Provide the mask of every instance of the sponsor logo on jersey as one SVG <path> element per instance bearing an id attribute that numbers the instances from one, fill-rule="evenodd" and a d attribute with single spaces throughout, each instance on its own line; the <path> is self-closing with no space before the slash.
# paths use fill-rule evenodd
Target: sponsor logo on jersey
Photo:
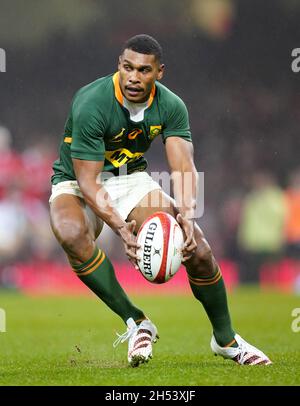
<path id="1" fill-rule="evenodd" d="M 122 139 L 122 137 L 125 131 L 125 128 L 122 128 L 120 132 L 116 135 L 112 137 L 111 142 L 120 142 Z"/>
<path id="2" fill-rule="evenodd" d="M 162 128 L 162 126 L 161 125 L 158 125 L 154 126 L 150 126 L 150 130 L 149 137 L 151 141 L 157 136 L 160 135 Z"/>
<path id="3" fill-rule="evenodd" d="M 125 148 L 121 148 L 113 151 L 106 151 L 105 156 L 105 157 L 114 167 L 118 168 L 130 162 L 132 162 L 143 156 L 144 152 L 137 152 L 133 153 L 127 149 Z"/>

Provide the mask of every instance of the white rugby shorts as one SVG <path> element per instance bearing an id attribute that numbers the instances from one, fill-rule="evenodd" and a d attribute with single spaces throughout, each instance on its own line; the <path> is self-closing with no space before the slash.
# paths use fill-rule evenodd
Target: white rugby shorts
<path id="1" fill-rule="evenodd" d="M 146 172 L 135 172 L 128 175 L 114 176 L 108 179 L 103 180 L 102 182 L 112 201 L 114 207 L 119 213 L 124 220 L 126 220 L 129 214 L 148 193 L 157 189 L 161 189 L 160 185 L 152 179 L 150 175 Z M 64 181 L 52 186 L 52 193 L 48 202 L 51 204 L 55 198 L 62 194 L 71 194 L 83 198 L 82 194 L 77 181 Z"/>

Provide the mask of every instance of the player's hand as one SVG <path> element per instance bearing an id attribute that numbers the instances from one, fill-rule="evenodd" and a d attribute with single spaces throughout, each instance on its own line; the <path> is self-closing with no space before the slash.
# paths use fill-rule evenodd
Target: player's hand
<path id="1" fill-rule="evenodd" d="M 178 214 L 176 218 L 177 221 L 181 227 L 185 235 L 186 241 L 185 239 L 183 251 L 183 258 L 182 262 L 184 262 L 191 258 L 195 252 L 197 245 L 196 241 L 194 237 L 194 220 L 190 220 L 185 218 L 180 214 Z"/>
<path id="2" fill-rule="evenodd" d="M 119 233 L 121 237 L 125 248 L 125 252 L 129 260 L 133 265 L 135 269 L 139 269 L 139 268 L 136 261 L 140 259 L 136 253 L 136 250 L 141 247 L 140 246 L 137 242 L 134 233 L 136 222 L 137 221 L 133 220 L 132 221 L 125 224 L 125 225 L 118 229 Z"/>

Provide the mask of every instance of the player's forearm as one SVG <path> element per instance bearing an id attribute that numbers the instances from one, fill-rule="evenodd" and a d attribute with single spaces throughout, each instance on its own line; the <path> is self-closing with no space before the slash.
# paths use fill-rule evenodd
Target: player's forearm
<path id="1" fill-rule="evenodd" d="M 83 195 L 86 202 L 91 208 L 97 216 L 101 218 L 108 226 L 118 233 L 118 230 L 126 224 L 118 212 L 113 206 L 112 201 L 104 186 L 103 185 L 99 185 L 93 182 L 86 182 L 84 186 L 79 183 Z"/>
<path id="2" fill-rule="evenodd" d="M 197 192 L 198 178 L 198 174 L 194 165 L 193 164 L 189 165 L 186 165 L 181 168 L 180 171 L 176 171 L 172 173 L 174 195 L 177 207 L 182 216 L 188 219 L 194 219 L 195 215 Z"/>

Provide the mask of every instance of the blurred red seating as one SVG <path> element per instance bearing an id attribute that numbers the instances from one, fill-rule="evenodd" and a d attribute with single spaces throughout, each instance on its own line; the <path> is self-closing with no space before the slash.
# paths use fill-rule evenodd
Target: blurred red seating
<path id="1" fill-rule="evenodd" d="M 10 283 L 20 290 L 27 294 L 40 295 L 65 295 L 88 294 L 89 290 L 84 285 L 72 272 L 67 264 L 56 262 L 36 262 L 25 264 L 16 264 L 10 271 Z M 128 262 L 114 262 L 117 277 L 124 289 L 131 294 L 179 294 L 190 294 L 190 289 L 184 269 L 181 267 L 176 276 L 167 283 L 160 285 L 152 284 L 145 280 L 142 275 L 129 266 Z M 220 263 L 223 275 L 226 285 L 229 290 L 237 286 L 239 282 L 237 265 L 229 260 L 220 261 Z"/>
<path id="2" fill-rule="evenodd" d="M 260 284 L 263 289 L 274 288 L 278 289 L 284 292 L 289 293 L 295 292 L 296 293 L 300 293 L 300 261 L 287 258 L 273 264 L 267 264 L 262 267 L 260 273 Z"/>

